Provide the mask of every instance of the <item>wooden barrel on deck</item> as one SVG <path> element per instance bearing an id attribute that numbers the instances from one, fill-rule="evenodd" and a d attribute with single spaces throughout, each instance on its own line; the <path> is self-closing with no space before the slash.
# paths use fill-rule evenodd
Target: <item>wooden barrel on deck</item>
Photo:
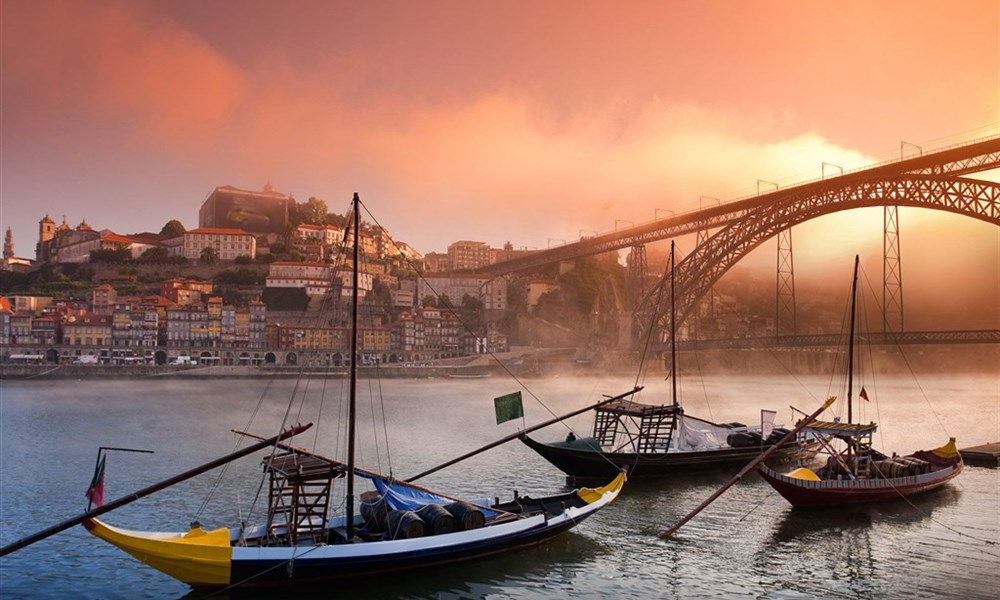
<path id="1" fill-rule="evenodd" d="M 377 491 L 369 491 L 361 494 L 360 512 L 363 519 L 365 528 L 371 531 L 378 532 L 384 531 L 386 527 L 388 510 L 384 501 Z"/>
<path id="2" fill-rule="evenodd" d="M 485 522 L 485 516 L 482 511 L 469 503 L 461 501 L 456 501 L 444 507 L 456 520 L 461 529 L 466 530 L 478 529 L 484 526 Z"/>
<path id="3" fill-rule="evenodd" d="M 391 539 L 407 539 L 421 537 L 425 535 L 426 531 L 426 525 L 415 512 L 403 510 L 391 510 L 387 516 L 387 533 Z"/>
<path id="4" fill-rule="evenodd" d="M 459 526 L 455 517 L 447 510 L 443 506 L 436 504 L 429 504 L 419 509 L 416 513 L 425 523 L 429 529 L 430 534 L 434 535 L 446 533 L 451 533 L 459 530 Z"/>

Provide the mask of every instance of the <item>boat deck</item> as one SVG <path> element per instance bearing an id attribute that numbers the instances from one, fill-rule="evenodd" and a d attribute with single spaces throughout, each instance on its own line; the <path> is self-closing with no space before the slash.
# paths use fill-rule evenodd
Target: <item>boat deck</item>
<path id="1" fill-rule="evenodd" d="M 959 451 L 965 463 L 969 465 L 995 468 L 1000 466 L 1000 442 L 994 442 L 963 449 Z"/>

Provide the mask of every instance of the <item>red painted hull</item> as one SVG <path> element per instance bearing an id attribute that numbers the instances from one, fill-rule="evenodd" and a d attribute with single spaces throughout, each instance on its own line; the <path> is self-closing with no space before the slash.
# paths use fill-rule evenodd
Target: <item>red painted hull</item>
<path id="1" fill-rule="evenodd" d="M 879 479 L 849 480 L 824 480 L 816 481 L 799 479 L 786 476 L 766 466 L 759 467 L 759 473 L 772 487 L 796 508 L 814 508 L 856 505 L 889 501 L 929 491 L 943 485 L 958 475 L 963 470 L 963 463 L 959 457 L 954 463 L 921 475 Z"/>

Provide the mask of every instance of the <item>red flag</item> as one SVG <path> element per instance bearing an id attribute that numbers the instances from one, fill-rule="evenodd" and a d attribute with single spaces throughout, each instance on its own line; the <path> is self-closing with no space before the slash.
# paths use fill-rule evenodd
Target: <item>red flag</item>
<path id="1" fill-rule="evenodd" d="M 86 492 L 85 495 L 91 503 L 97 507 L 101 507 L 104 502 L 104 484 L 105 462 L 105 455 L 102 454 L 95 468 L 95 472 L 89 487 Z"/>
<path id="2" fill-rule="evenodd" d="M 866 401 L 870 401 L 866 391 L 864 387 L 863 386 L 859 394 L 860 398 L 861 398 Z"/>

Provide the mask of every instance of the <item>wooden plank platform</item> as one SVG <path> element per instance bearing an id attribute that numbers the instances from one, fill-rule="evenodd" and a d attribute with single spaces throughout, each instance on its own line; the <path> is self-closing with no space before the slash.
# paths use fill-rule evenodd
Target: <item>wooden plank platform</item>
<path id="1" fill-rule="evenodd" d="M 995 468 L 1000 466 L 1000 442 L 994 442 L 959 450 L 959 451 L 965 463 L 969 465 Z"/>

